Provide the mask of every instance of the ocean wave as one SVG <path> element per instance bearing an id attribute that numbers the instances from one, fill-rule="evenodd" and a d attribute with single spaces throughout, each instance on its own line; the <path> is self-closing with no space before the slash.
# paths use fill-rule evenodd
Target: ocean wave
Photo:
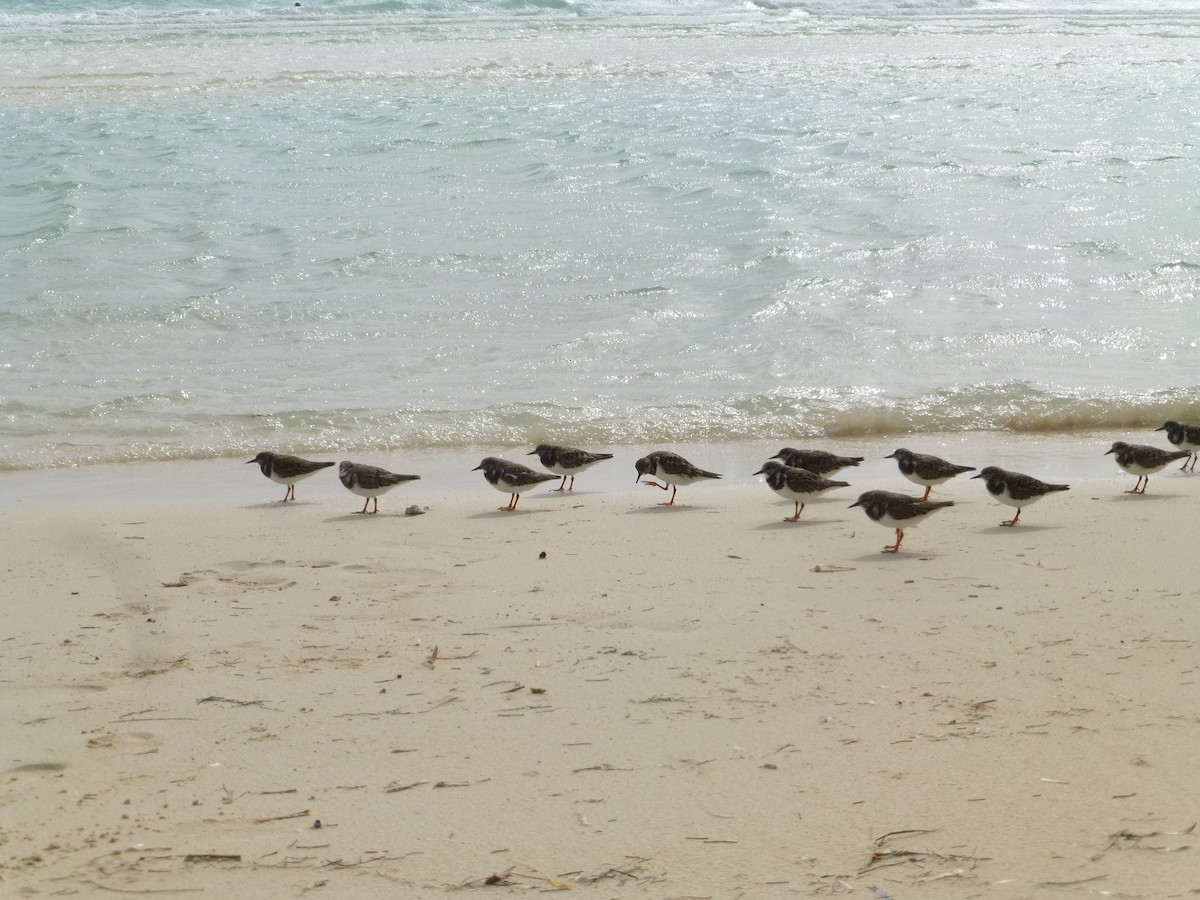
<path id="1" fill-rule="evenodd" d="M 1177 18 L 1200 15 L 1199 0 L 1058 0 L 1054 3 L 1043 0 L 692 0 L 683 3 L 672 0 L 322 0 L 318 3 L 290 0 L 153 0 L 86 2 L 79 0 L 13 0 L 0 15 L 0 34 L 22 34 L 57 29 L 84 29 L 156 25 L 168 29 L 199 25 L 266 23 L 355 23 L 392 20 L 409 24 L 459 22 L 554 20 L 574 21 L 695 22 L 737 21 L 747 16 L 796 16 L 815 19 L 890 19 L 1015 17 L 1087 19 L 1097 17 Z"/>
<path id="2" fill-rule="evenodd" d="M 1023 435 L 1043 435 L 1108 431 L 1121 436 L 1153 430 L 1169 419 L 1200 423 L 1200 386 L 1136 395 L 1108 395 L 1058 391 L 1017 382 L 940 391 L 913 397 L 891 397 L 871 391 L 845 390 L 806 393 L 792 390 L 733 396 L 714 401 L 626 406 L 611 401 L 578 406 L 549 403 L 511 403 L 463 409 L 325 410 L 294 409 L 255 415 L 223 415 L 189 411 L 187 394 L 134 395 L 89 407 L 51 412 L 28 403 L 0 402 L 0 418 L 8 423 L 6 443 L 0 446 L 0 470 L 22 470 L 102 464 L 250 456 L 267 447 L 302 453 L 456 450 L 468 448 L 502 448 L 555 440 L 601 446 L 722 443 L 835 439 L 840 441 L 905 435 L 987 431 Z"/>

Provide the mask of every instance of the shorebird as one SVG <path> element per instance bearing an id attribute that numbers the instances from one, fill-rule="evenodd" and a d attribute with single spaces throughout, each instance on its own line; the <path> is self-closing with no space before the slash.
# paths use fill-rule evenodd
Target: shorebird
<path id="1" fill-rule="evenodd" d="M 974 471 L 975 467 L 954 464 L 936 456 L 918 453 L 901 448 L 884 458 L 896 458 L 901 474 L 912 482 L 925 487 L 925 492 L 920 499 L 927 500 L 933 486 L 942 484 L 959 474 L 968 471 Z"/>
<path id="2" fill-rule="evenodd" d="M 567 483 L 567 477 L 570 476 L 570 487 L 565 489 L 572 492 L 576 474 L 581 473 L 596 463 L 613 458 L 613 454 L 605 453 L 597 453 L 575 448 L 554 445 L 540 444 L 528 455 L 537 455 L 542 465 L 551 472 L 563 477 L 559 487 L 551 490 L 558 492 L 563 491 Z"/>
<path id="3" fill-rule="evenodd" d="M 365 497 L 364 508 L 357 513 L 366 514 L 368 505 L 374 500 L 374 506 L 370 514 L 378 513 L 378 497 L 399 484 L 414 480 L 419 480 L 420 476 L 414 475 L 396 474 L 378 467 L 345 461 L 339 464 L 339 477 L 343 485 L 354 494 Z"/>
<path id="4" fill-rule="evenodd" d="M 499 508 L 504 511 L 515 511 L 521 493 L 539 484 L 556 479 L 557 475 L 536 472 L 521 464 L 494 457 L 486 457 L 473 471 L 483 471 L 485 479 L 498 490 L 511 495 L 507 506 Z"/>
<path id="5" fill-rule="evenodd" d="M 295 483 L 312 475 L 321 469 L 333 466 L 334 462 L 316 462 L 303 459 L 295 456 L 264 451 L 257 454 L 254 459 L 250 460 L 245 464 L 257 463 L 264 476 L 277 483 L 288 485 L 287 491 L 281 502 L 295 501 Z"/>
<path id="6" fill-rule="evenodd" d="M 634 483 L 638 483 L 643 475 L 657 476 L 663 483 L 647 480 L 646 485 L 666 490 L 669 484 L 672 488 L 671 500 L 658 505 L 673 507 L 678 486 L 685 486 L 707 479 L 720 479 L 721 475 L 698 468 L 679 455 L 669 451 L 655 451 L 636 461 L 635 466 L 638 476 Z"/>
<path id="7" fill-rule="evenodd" d="M 785 517 L 783 521 L 792 522 L 798 521 L 805 505 L 805 499 L 813 497 L 835 488 L 850 486 L 847 482 L 829 480 L 808 469 L 790 465 L 771 459 L 765 463 L 754 475 L 764 475 L 766 482 L 771 489 L 780 496 L 795 503 L 795 514 L 791 517 Z"/>
<path id="8" fill-rule="evenodd" d="M 1191 459 L 1189 464 L 1186 459 L 1181 469 L 1187 471 L 1195 471 L 1197 459 L 1200 459 L 1200 426 L 1196 425 L 1183 424 L 1173 421 L 1168 421 L 1155 431 L 1167 431 L 1167 438 L 1171 444 L 1181 449 L 1190 451 Z"/>
<path id="9" fill-rule="evenodd" d="M 783 448 L 771 458 L 779 460 L 789 466 L 802 468 L 822 476 L 831 476 L 848 467 L 857 466 L 864 461 L 865 457 L 844 457 L 827 451 L 807 449 Z"/>
<path id="10" fill-rule="evenodd" d="M 995 466 L 989 466 L 982 469 L 973 479 L 985 479 L 985 487 L 996 500 L 1017 509 L 1017 513 L 1012 519 L 1001 522 L 1001 526 L 1014 526 L 1019 519 L 1022 508 L 1036 502 L 1051 493 L 1069 490 L 1069 484 L 1048 484 L 1028 475 L 1007 471 Z"/>
<path id="11" fill-rule="evenodd" d="M 1169 451 L 1147 445 L 1130 444 L 1117 441 L 1104 455 L 1115 454 L 1116 463 L 1125 471 L 1139 476 L 1134 488 L 1125 492 L 1144 494 L 1148 486 L 1149 476 L 1162 470 L 1172 461 L 1191 456 L 1191 450 Z"/>
<path id="12" fill-rule="evenodd" d="M 903 494 L 880 490 L 871 490 L 863 493 L 849 508 L 861 507 L 871 520 L 885 527 L 896 529 L 896 544 L 883 547 L 883 552 L 898 553 L 905 531 L 915 527 L 930 515 L 940 509 L 953 506 L 955 501 L 932 501 Z"/>

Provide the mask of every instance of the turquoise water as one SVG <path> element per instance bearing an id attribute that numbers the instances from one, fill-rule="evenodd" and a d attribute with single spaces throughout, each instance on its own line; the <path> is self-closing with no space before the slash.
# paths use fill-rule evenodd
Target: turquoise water
<path id="1" fill-rule="evenodd" d="M 29 3 L 0 2 L 0 468 L 249 455 L 266 446 L 301 452 L 510 446 L 548 438 L 602 445 L 868 436 L 977 429 L 1048 432 L 1156 427 L 1166 418 L 1200 420 L 1200 115 L 1200 3 L 865 2 L 387 3 Z"/>

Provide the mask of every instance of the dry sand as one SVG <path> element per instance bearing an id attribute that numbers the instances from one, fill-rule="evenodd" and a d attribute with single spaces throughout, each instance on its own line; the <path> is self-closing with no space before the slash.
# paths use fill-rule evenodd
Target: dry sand
<path id="1" fill-rule="evenodd" d="M 993 441 L 984 458 L 960 444 L 911 443 L 969 465 L 1004 464 L 1074 486 L 1026 510 L 1017 528 L 998 527 L 1013 512 L 989 499 L 980 482 L 959 478 L 934 493 L 958 502 L 909 533 L 898 556 L 878 552 L 892 534 L 848 507 L 861 489 L 910 487 L 873 444 L 870 463 L 842 475 L 854 485 L 808 505 L 799 524 L 781 521 L 792 509 L 750 475 L 768 453 L 764 445 L 685 449 L 698 464 L 728 472 L 726 481 L 680 489 L 678 509 L 657 508 L 660 492 L 633 485 L 634 448 L 578 479 L 575 494 L 527 493 L 513 515 L 496 510 L 507 499 L 469 470 L 485 452 L 403 460 L 368 454 L 358 459 L 425 476 L 382 497 L 379 516 L 353 515 L 361 504 L 329 474 L 300 483 L 296 503 L 242 460 L 4 474 L 0 670 L 5 730 L 0 818 L 0 892 L 3 896 L 434 897 L 455 890 L 523 894 L 558 889 L 598 898 L 872 897 L 885 898 L 1183 897 L 1200 892 L 1197 656 L 1199 592 L 1192 535 L 1200 477 L 1165 470 L 1142 498 L 1122 493 L 1134 483 L 1102 455 L 1108 439 Z"/>

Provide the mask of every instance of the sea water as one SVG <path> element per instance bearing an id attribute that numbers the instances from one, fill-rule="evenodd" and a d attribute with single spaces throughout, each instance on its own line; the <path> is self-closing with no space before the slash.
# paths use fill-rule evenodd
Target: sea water
<path id="1" fill-rule="evenodd" d="M 941 432 L 1143 432 L 1170 418 L 1200 421 L 1200 5 L 1180 0 L 377 0 L 0 0 L 0 469 L 291 452 L 424 452 L 467 447 L 508 448 L 548 439 L 584 446 L 821 441 Z"/>

